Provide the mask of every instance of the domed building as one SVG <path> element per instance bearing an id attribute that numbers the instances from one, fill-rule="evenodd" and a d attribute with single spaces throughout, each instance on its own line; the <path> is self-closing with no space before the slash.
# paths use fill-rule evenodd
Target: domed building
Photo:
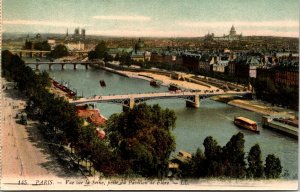
<path id="1" fill-rule="evenodd" d="M 150 52 L 146 51 L 145 50 L 145 45 L 143 41 L 139 38 L 137 43 L 134 45 L 134 49 L 131 54 L 131 56 L 130 56 L 132 60 L 140 62 L 143 62 L 147 60 L 150 60 L 151 55 Z"/>
<path id="2" fill-rule="evenodd" d="M 228 35 L 226 35 L 224 34 L 223 36 L 219 37 L 214 36 L 213 32 L 212 34 L 210 34 L 209 33 L 203 37 L 207 40 L 222 41 L 233 41 L 240 40 L 242 38 L 242 34 L 238 35 L 234 26 L 232 25 L 231 29 L 230 30 Z"/>
<path id="3" fill-rule="evenodd" d="M 134 49 L 135 52 L 139 51 L 143 51 L 145 46 L 144 43 L 145 42 L 141 42 L 143 41 L 139 38 L 137 43 L 135 44 Z"/>
<path id="4" fill-rule="evenodd" d="M 231 36 L 235 36 L 236 35 L 236 31 L 234 26 L 232 24 L 232 27 L 231 27 L 229 35 Z"/>

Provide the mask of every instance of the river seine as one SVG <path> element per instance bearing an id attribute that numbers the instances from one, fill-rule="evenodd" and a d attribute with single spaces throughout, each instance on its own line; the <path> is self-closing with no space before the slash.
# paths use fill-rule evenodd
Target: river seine
<path id="1" fill-rule="evenodd" d="M 208 99 L 201 100 L 200 109 L 186 108 L 184 100 L 178 99 L 163 99 L 159 100 L 151 100 L 146 103 L 151 104 L 158 104 L 162 107 L 171 109 L 175 111 L 177 117 L 176 126 L 173 132 L 176 139 L 176 153 L 180 150 L 185 150 L 194 153 L 199 146 L 204 151 L 203 142 L 207 136 L 212 136 L 218 141 L 219 145 L 223 146 L 228 142 L 232 135 L 241 131 L 245 136 L 245 149 L 246 155 L 254 144 L 258 143 L 261 147 L 263 158 L 263 162 L 268 154 L 274 154 L 280 158 L 286 178 L 297 179 L 298 169 L 298 140 L 291 138 L 280 134 L 265 128 L 261 128 L 261 121 L 262 115 Z M 72 90 L 76 89 L 79 96 L 89 97 L 95 95 L 121 94 L 154 92 L 163 92 L 168 91 L 166 87 L 154 88 L 150 86 L 148 81 L 120 76 L 103 70 L 91 69 L 85 70 L 84 66 L 78 66 L 78 70 L 73 70 L 73 65 L 68 66 L 62 71 L 60 65 L 53 65 L 53 69 L 49 71 L 47 66 L 40 66 L 40 69 L 48 71 L 51 77 L 60 82 L 63 81 L 68 82 Z M 256 134 L 249 131 L 240 129 L 233 124 L 234 116 L 243 116 L 251 119 L 257 122 L 260 129 L 260 134 Z M 122 106 L 115 104 L 101 103 L 96 105 L 100 110 L 102 114 L 108 118 L 112 113 L 118 113 L 122 111 Z M 105 80 L 107 86 L 103 89 L 99 83 L 99 80 Z"/>

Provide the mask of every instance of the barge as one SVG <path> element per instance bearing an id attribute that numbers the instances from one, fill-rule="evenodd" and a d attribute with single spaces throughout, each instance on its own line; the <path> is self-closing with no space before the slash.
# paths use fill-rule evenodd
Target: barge
<path id="1" fill-rule="evenodd" d="M 151 80 L 150 83 L 151 86 L 155 87 L 159 87 L 161 84 L 159 81 L 155 80 Z"/>
<path id="2" fill-rule="evenodd" d="M 280 118 L 273 116 L 263 116 L 262 119 L 262 123 L 263 127 L 269 128 L 280 133 L 287 135 L 294 138 L 298 139 L 298 125 L 290 123 L 286 123 L 289 121 L 285 121 Z"/>
<path id="3" fill-rule="evenodd" d="M 174 91 L 181 90 L 179 86 L 175 84 L 172 83 L 170 84 L 168 89 L 170 90 L 168 91 Z"/>

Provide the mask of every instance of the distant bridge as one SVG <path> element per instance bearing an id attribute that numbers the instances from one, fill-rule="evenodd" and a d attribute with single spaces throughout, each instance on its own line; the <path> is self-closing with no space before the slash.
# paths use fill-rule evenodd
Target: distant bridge
<path id="1" fill-rule="evenodd" d="M 52 65 L 58 64 L 61 65 L 62 70 L 66 68 L 64 67 L 67 65 L 73 65 L 75 70 L 76 68 L 77 70 L 77 65 L 84 65 L 87 70 L 90 64 L 97 64 L 100 62 L 96 61 L 80 61 L 76 60 L 74 61 L 52 61 L 54 62 L 49 61 L 43 62 L 39 61 L 33 62 L 26 62 L 25 65 L 34 65 L 36 66 L 36 70 L 39 70 L 39 66 L 42 65 L 47 65 L 49 66 L 49 70 L 53 69 L 52 68 Z"/>
<path id="2" fill-rule="evenodd" d="M 28 49 L 20 49 L 18 50 L 8 50 L 11 52 L 15 54 L 18 54 L 22 59 L 23 54 L 28 55 L 30 56 L 28 57 L 33 57 L 34 55 L 38 55 L 40 57 L 46 56 L 45 55 L 50 53 L 51 51 L 34 50 Z M 81 55 L 86 54 L 90 51 L 86 50 L 72 50 L 74 51 L 69 51 L 70 54 L 76 54 Z"/>
<path id="3" fill-rule="evenodd" d="M 200 99 L 201 99 L 218 95 L 240 95 L 242 96 L 247 94 L 251 94 L 251 92 L 237 92 L 227 93 L 215 92 L 203 93 L 199 92 L 172 92 L 150 93 L 134 94 L 120 95 L 97 96 L 96 96 L 88 98 L 73 99 L 69 99 L 69 102 L 74 104 L 77 105 L 81 104 L 94 103 L 109 102 L 123 105 L 123 106 L 131 108 L 136 104 L 139 104 L 148 100 L 157 99 L 161 99 L 178 98 L 186 100 L 186 103 L 187 107 L 199 108 L 200 106 Z"/>

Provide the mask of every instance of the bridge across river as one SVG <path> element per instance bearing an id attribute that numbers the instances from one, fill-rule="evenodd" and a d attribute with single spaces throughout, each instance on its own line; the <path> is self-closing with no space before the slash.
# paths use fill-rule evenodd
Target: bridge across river
<path id="1" fill-rule="evenodd" d="M 232 93 L 216 92 L 203 93 L 199 92 L 170 92 L 150 93 L 134 94 L 120 95 L 116 95 L 96 96 L 88 98 L 73 99 L 69 99 L 69 102 L 74 104 L 77 105 L 81 104 L 94 103 L 109 102 L 113 103 L 120 104 L 127 107 L 132 108 L 135 104 L 139 104 L 148 100 L 156 99 L 160 99 L 177 98 L 186 100 L 186 103 L 187 107 L 191 107 L 198 108 L 200 107 L 200 99 L 201 99 L 218 95 L 238 95 L 243 96 L 249 94 L 251 94 L 251 92 L 230 92 Z"/>
<path id="2" fill-rule="evenodd" d="M 9 51 L 15 54 L 17 54 L 22 58 L 23 55 L 29 55 L 30 58 L 31 56 L 31 58 L 35 55 L 40 56 L 38 57 L 42 57 L 50 53 L 51 51 L 38 50 L 30 49 L 23 49 L 15 50 L 17 49 L 13 49 L 9 50 Z M 68 52 L 72 55 L 77 55 L 81 56 L 85 54 L 85 55 L 90 51 L 88 50 L 71 50 Z"/>
<path id="3" fill-rule="evenodd" d="M 74 61 L 52 61 L 54 62 L 49 61 L 43 62 L 39 61 L 33 62 L 26 62 L 25 65 L 34 65 L 36 66 L 36 70 L 39 70 L 39 66 L 42 65 L 49 65 L 49 69 L 50 71 L 52 69 L 52 65 L 58 64 L 61 65 L 62 70 L 66 68 L 64 67 L 67 65 L 73 65 L 75 70 L 76 68 L 77 70 L 77 65 L 84 65 L 87 70 L 90 64 L 99 64 L 99 61 L 80 61 L 76 60 Z"/>

